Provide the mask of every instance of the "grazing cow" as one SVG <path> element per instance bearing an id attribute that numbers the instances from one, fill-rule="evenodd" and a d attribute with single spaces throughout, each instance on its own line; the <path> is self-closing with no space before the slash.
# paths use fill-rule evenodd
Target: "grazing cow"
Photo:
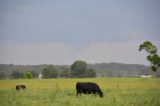
<path id="1" fill-rule="evenodd" d="M 16 90 L 26 89 L 26 86 L 24 85 L 16 85 Z"/>
<path id="2" fill-rule="evenodd" d="M 88 82 L 77 82 L 76 85 L 77 95 L 76 93 L 77 97 L 80 93 L 81 96 L 82 92 L 84 94 L 92 94 L 97 95 L 97 94 L 101 97 L 103 97 L 103 94 L 100 88 L 96 83 Z"/>

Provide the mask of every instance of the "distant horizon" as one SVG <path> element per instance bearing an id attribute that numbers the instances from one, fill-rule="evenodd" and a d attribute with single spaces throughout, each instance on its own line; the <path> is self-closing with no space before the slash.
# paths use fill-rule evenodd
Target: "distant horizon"
<path id="1" fill-rule="evenodd" d="M 30 66 L 34 65 L 32 66 L 45 65 L 49 65 L 62 66 L 69 66 L 73 64 L 74 62 L 71 64 L 11 64 L 13 63 L 6 64 L 0 63 L 0 65 L 19 65 L 23 66 L 32 65 Z M 133 65 L 141 65 L 148 66 L 150 65 L 140 64 L 129 64 L 125 63 L 111 62 L 101 62 L 99 63 L 86 63 L 89 64 L 93 64 L 91 65 L 98 64 L 120 64 Z M 82 61 L 83 61 L 83 60 L 82 59 Z"/>

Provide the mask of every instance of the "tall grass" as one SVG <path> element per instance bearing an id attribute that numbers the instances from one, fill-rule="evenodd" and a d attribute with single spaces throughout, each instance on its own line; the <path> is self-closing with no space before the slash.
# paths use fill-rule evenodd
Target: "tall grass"
<path id="1" fill-rule="evenodd" d="M 160 79 L 154 78 L 155 79 L 129 78 L 93 78 L 89 79 L 87 78 L 85 79 L 56 79 L 38 80 L 40 79 L 32 80 L 1 80 L 0 83 L 0 106 L 160 106 Z M 86 81 L 95 82 L 99 84 L 104 94 L 104 98 L 100 98 L 99 96 L 87 95 L 83 95 L 79 97 L 76 97 L 75 83 L 79 81 Z M 16 83 L 17 84 L 26 84 L 27 86 L 27 90 L 16 91 L 15 88 Z"/>

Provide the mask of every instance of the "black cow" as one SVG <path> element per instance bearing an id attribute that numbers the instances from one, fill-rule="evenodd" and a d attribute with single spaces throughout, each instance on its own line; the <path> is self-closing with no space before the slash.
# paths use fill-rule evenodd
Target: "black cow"
<path id="1" fill-rule="evenodd" d="M 20 90 L 23 89 L 21 90 L 26 89 L 26 86 L 24 85 L 16 85 L 16 90 Z"/>
<path id="2" fill-rule="evenodd" d="M 76 85 L 77 95 L 76 93 L 77 97 L 80 93 L 81 96 L 82 92 L 84 94 L 92 94 L 97 95 L 97 94 L 101 97 L 103 97 L 103 93 L 100 88 L 96 83 L 88 82 L 77 82 Z"/>

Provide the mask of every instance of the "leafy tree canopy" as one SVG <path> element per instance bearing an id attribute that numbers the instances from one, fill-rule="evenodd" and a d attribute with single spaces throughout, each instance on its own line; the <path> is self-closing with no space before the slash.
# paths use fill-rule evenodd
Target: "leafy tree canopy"
<path id="1" fill-rule="evenodd" d="M 149 41 L 146 41 L 139 46 L 139 51 L 144 50 L 148 53 L 147 59 L 151 64 L 151 70 L 155 73 L 160 66 L 160 57 L 157 53 L 158 50 L 156 46 L 154 45 Z"/>
<path id="2" fill-rule="evenodd" d="M 27 79 L 31 79 L 32 77 L 32 73 L 28 71 L 24 73 L 24 78 Z"/>
<path id="3" fill-rule="evenodd" d="M 53 65 L 49 65 L 47 66 L 43 69 L 42 74 L 44 78 L 54 78 L 58 77 L 58 70 L 56 69 L 55 68 Z"/>
<path id="4" fill-rule="evenodd" d="M 158 49 L 156 49 L 158 48 L 149 41 L 146 41 L 139 46 L 139 51 L 143 50 L 143 49 L 150 54 L 156 54 Z"/>
<path id="5" fill-rule="evenodd" d="M 87 69 L 87 63 L 86 62 L 81 60 L 78 60 L 74 62 L 71 66 L 71 74 L 70 72 L 71 76 L 72 77 L 95 77 L 95 71 L 92 69 Z"/>

